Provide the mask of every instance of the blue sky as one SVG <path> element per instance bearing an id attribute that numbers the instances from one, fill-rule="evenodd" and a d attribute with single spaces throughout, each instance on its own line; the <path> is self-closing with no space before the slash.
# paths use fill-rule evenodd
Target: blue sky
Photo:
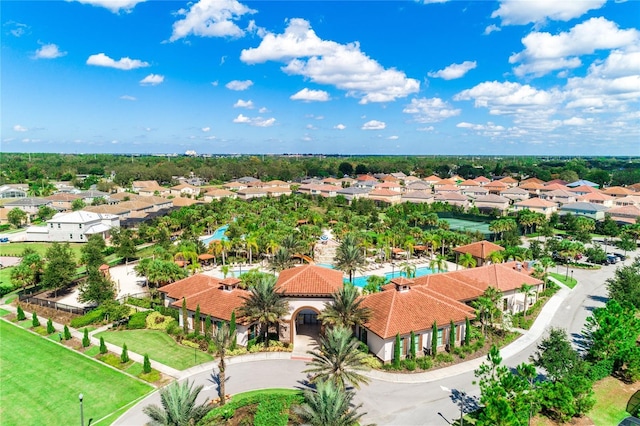
<path id="1" fill-rule="evenodd" d="M 405 1 L 267 1 L 203 0 L 191 2 L 122 0 L 83 0 L 75 1 L 1 1 L 1 150 L 6 152 L 129 153 L 257 153 L 539 155 L 640 155 L 640 2 L 595 0 Z"/>

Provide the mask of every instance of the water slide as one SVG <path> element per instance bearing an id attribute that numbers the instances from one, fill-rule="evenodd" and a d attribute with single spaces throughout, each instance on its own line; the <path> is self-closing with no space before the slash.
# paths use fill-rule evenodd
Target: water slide
<path id="1" fill-rule="evenodd" d="M 297 253 L 291 256 L 294 258 L 299 258 L 306 262 L 310 264 L 314 264 L 314 260 L 310 257 L 309 256 Z"/>

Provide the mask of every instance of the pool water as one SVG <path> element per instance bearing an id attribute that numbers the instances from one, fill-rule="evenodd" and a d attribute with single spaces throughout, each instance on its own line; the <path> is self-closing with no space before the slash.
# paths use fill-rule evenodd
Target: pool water
<path id="1" fill-rule="evenodd" d="M 211 236 L 204 238 L 201 239 L 202 243 L 207 247 L 212 241 L 219 240 L 228 240 L 228 239 L 225 234 L 226 230 L 227 230 L 229 225 L 224 225 L 216 230 Z"/>
<path id="2" fill-rule="evenodd" d="M 367 280 L 368 276 L 360 276 L 358 277 L 354 277 L 353 282 L 354 286 L 363 287 L 367 284 Z M 434 273 L 431 268 L 426 267 L 422 267 L 416 269 L 415 277 L 418 277 Z M 404 277 L 407 275 L 401 271 L 394 271 L 393 273 L 389 272 L 384 274 L 386 281 L 388 281 L 393 278 L 400 277 Z M 382 276 L 381 274 L 370 274 L 375 275 Z"/>

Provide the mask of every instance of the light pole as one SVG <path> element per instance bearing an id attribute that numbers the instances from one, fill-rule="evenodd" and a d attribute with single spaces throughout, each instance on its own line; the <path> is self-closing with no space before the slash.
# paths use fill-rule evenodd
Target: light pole
<path id="1" fill-rule="evenodd" d="M 464 410 L 466 394 L 463 390 L 461 393 L 460 391 L 460 426 L 463 426 L 464 424 Z"/>
<path id="2" fill-rule="evenodd" d="M 571 280 L 573 283 L 573 275 L 574 271 L 572 268 L 571 273 Z"/>
<path id="3" fill-rule="evenodd" d="M 392 277 L 390 278 L 394 278 L 395 268 L 395 262 L 392 261 L 391 263 L 392 267 Z"/>
<path id="4" fill-rule="evenodd" d="M 84 426 L 84 422 L 83 407 L 83 399 L 84 397 L 82 393 L 80 393 L 79 396 L 80 411 L 81 419 L 81 426 Z"/>

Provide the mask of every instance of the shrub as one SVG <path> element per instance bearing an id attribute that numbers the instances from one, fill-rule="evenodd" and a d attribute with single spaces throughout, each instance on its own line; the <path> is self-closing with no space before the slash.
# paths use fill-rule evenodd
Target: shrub
<path id="1" fill-rule="evenodd" d="M 173 320 L 169 322 L 166 327 L 166 332 L 170 335 L 178 335 L 182 333 L 182 329 L 179 325 L 178 321 L 174 319 L 171 319 Z"/>
<path id="2" fill-rule="evenodd" d="M 100 354 L 106 354 L 107 352 L 108 351 L 103 337 L 100 337 L 100 343 L 99 350 Z"/>
<path id="3" fill-rule="evenodd" d="M 157 305 L 153 307 L 154 310 L 166 316 L 170 316 L 171 317 L 177 321 L 179 321 L 179 312 L 177 309 L 173 308 L 166 307 L 162 305 Z"/>
<path id="4" fill-rule="evenodd" d="M 403 363 L 404 363 L 404 368 L 408 370 L 409 371 L 414 371 L 416 368 L 416 361 L 413 359 L 405 359 Z"/>
<path id="5" fill-rule="evenodd" d="M 40 323 L 37 316 L 36 312 L 33 312 L 32 315 L 32 325 L 34 328 L 40 326 Z"/>
<path id="6" fill-rule="evenodd" d="M 151 367 L 150 360 L 148 354 L 146 354 L 144 355 L 143 368 L 143 373 L 147 374 L 151 373 L 152 368 Z"/>
<path id="7" fill-rule="evenodd" d="M 383 370 L 390 371 L 398 371 L 402 369 L 403 368 L 399 365 L 393 364 L 394 363 L 390 363 L 388 364 L 384 364 L 382 367 Z"/>
<path id="8" fill-rule="evenodd" d="M 51 317 L 47 322 L 47 334 L 51 334 L 55 333 L 55 329 L 52 322 L 52 321 Z"/>
<path id="9" fill-rule="evenodd" d="M 72 337 L 69 329 L 67 325 L 64 326 L 63 334 L 64 340 L 70 340 Z"/>
<path id="10" fill-rule="evenodd" d="M 104 311 L 99 308 L 93 310 L 82 316 L 71 319 L 70 325 L 74 328 L 80 328 L 103 321 L 104 317 Z"/>
<path id="11" fill-rule="evenodd" d="M 249 351 L 250 352 L 252 348 L 256 345 L 257 341 L 257 338 L 253 338 L 253 339 L 248 340 L 246 348 L 248 352 Z"/>
<path id="12" fill-rule="evenodd" d="M 82 341 L 82 347 L 86 347 L 90 346 L 90 341 L 87 328 L 85 328 L 84 331 L 84 333 Z"/>
<path id="13" fill-rule="evenodd" d="M 136 329 L 142 329 L 146 328 L 146 318 L 150 315 L 151 311 L 144 311 L 142 312 L 138 312 L 132 315 L 129 320 L 127 325 L 127 329 L 131 330 Z"/>
<path id="14" fill-rule="evenodd" d="M 438 353 L 435 358 L 437 363 L 449 363 L 453 362 L 453 357 L 450 353 L 442 352 L 443 353 Z"/>
<path id="15" fill-rule="evenodd" d="M 0 285 L 0 297 L 10 293 L 14 290 L 14 287 L 12 286 Z"/>
<path id="16" fill-rule="evenodd" d="M 366 354 L 370 353 L 369 352 L 369 348 L 367 344 L 361 341 L 358 344 L 358 349 L 362 352 Z"/>
<path id="17" fill-rule="evenodd" d="M 17 309 L 17 320 L 20 321 L 25 320 L 26 318 L 26 316 L 21 306 L 18 306 Z"/>
<path id="18" fill-rule="evenodd" d="M 368 355 L 362 359 L 362 364 L 374 369 L 378 369 L 382 368 L 382 363 L 376 356 L 369 354 L 371 355 Z"/>
<path id="19" fill-rule="evenodd" d="M 431 358 L 429 357 L 418 357 L 416 361 L 418 366 L 423 370 L 427 370 L 431 368 L 433 364 Z"/>
<path id="20" fill-rule="evenodd" d="M 129 361 L 128 350 L 125 342 L 123 345 L 121 354 L 120 359 L 121 363 L 126 363 Z"/>
<path id="21" fill-rule="evenodd" d="M 174 322 L 173 318 L 163 315 L 156 311 L 154 311 L 149 313 L 146 317 L 146 329 L 161 330 L 165 331 L 168 327 L 171 322 Z"/>
<path id="22" fill-rule="evenodd" d="M 592 366 L 588 371 L 588 377 L 593 381 L 597 381 L 609 376 L 613 373 L 614 369 L 614 359 L 604 359 L 590 365 Z"/>
<path id="23" fill-rule="evenodd" d="M 152 300 L 148 298 L 143 298 L 141 299 L 132 297 L 128 297 L 126 300 L 126 304 L 127 304 L 147 309 L 151 309 L 152 307 Z"/>

